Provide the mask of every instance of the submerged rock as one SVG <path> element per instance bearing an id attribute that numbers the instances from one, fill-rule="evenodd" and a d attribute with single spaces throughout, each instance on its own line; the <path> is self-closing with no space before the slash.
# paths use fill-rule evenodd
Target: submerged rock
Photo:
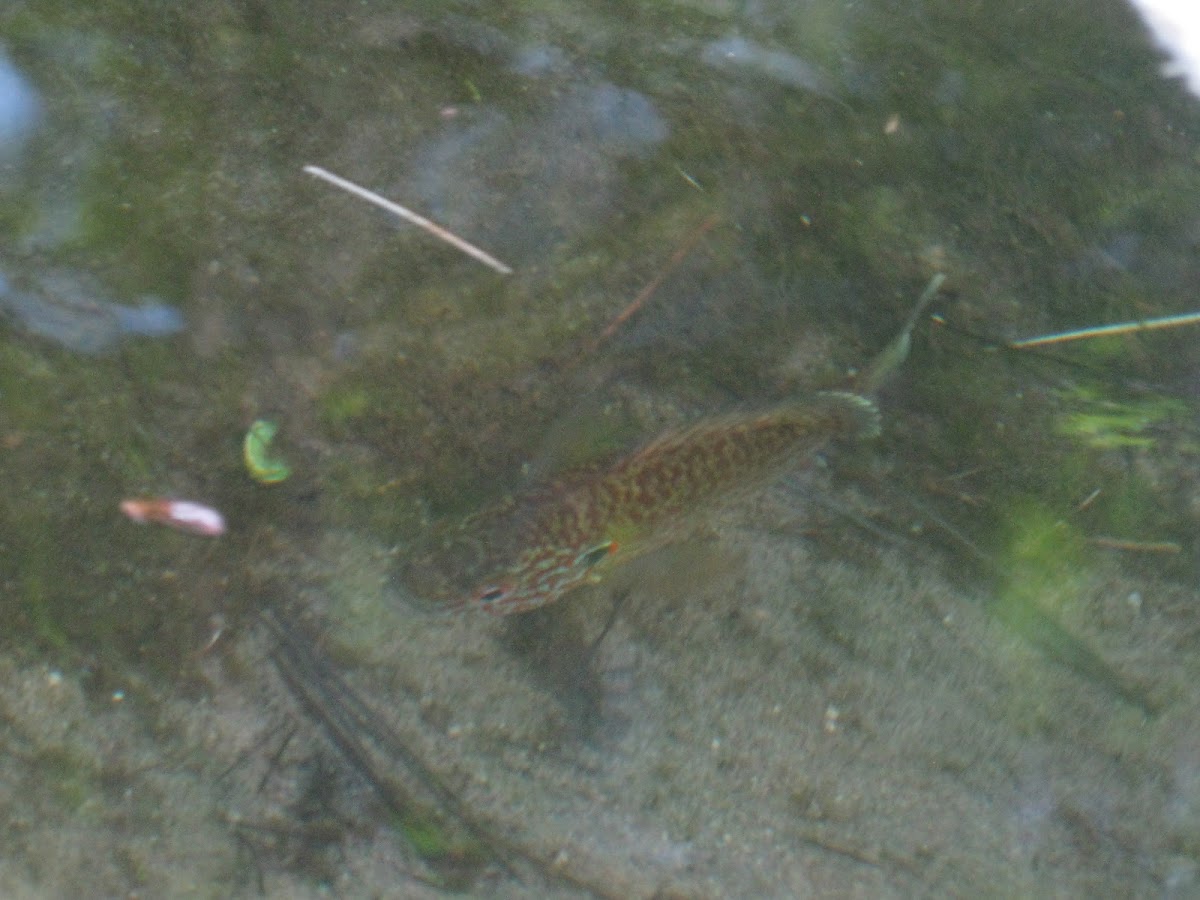
<path id="1" fill-rule="evenodd" d="M 41 102 L 37 93 L 25 78 L 10 62 L 4 54 L 0 52 L 0 160 L 13 156 L 19 151 L 36 126 L 41 114 Z"/>
<path id="2" fill-rule="evenodd" d="M 114 347 L 121 339 L 131 336 L 162 337 L 179 333 L 185 326 L 184 317 L 179 310 L 152 297 L 146 297 L 136 306 L 117 303 L 107 299 L 88 275 L 70 270 L 53 269 L 36 276 L 23 278 L 15 285 L 0 272 L 0 312 L 28 332 L 50 340 L 74 351 L 87 354 L 101 353 Z"/>
<path id="3" fill-rule="evenodd" d="M 414 158 L 407 195 L 416 195 L 436 219 L 468 234 L 512 263 L 532 254 L 545 255 L 548 247 L 572 239 L 603 221 L 613 208 L 624 183 L 620 168 L 622 160 L 643 158 L 668 137 L 669 126 L 652 101 L 640 92 L 604 81 L 571 87 L 553 104 L 530 119 L 487 109 L 469 121 L 455 122 L 442 137 L 424 146 Z"/>

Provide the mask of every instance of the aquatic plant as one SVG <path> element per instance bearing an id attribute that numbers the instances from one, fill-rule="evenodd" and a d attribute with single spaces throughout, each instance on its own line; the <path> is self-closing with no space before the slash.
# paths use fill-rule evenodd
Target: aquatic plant
<path id="1" fill-rule="evenodd" d="M 1187 415 L 1187 404 L 1180 400 L 1164 396 L 1152 395 L 1118 401 L 1104 395 L 1097 387 L 1080 384 L 1060 391 L 1060 396 L 1066 404 L 1066 409 L 1059 417 L 1057 427 L 1059 433 L 1092 448 L 1106 450 L 1121 448 L 1148 448 L 1154 446 L 1156 439 L 1153 430 L 1158 426 Z"/>

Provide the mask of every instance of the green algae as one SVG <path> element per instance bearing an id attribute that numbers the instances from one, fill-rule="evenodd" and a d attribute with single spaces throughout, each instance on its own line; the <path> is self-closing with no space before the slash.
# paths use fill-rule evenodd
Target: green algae
<path id="1" fill-rule="evenodd" d="M 280 457 L 272 454 L 271 447 L 279 426 L 271 421 L 259 419 L 252 423 L 243 440 L 243 459 L 247 469 L 252 478 L 262 484 L 275 484 L 286 480 L 291 474 L 290 466 Z"/>
<path id="2" fill-rule="evenodd" d="M 1158 442 L 1154 431 L 1158 426 L 1183 419 L 1188 413 L 1188 405 L 1180 399 L 1158 396 L 1141 397 L 1120 401 L 1107 397 L 1097 388 L 1085 385 L 1077 385 L 1061 393 L 1067 409 L 1059 419 L 1057 432 L 1094 449 L 1107 450 L 1122 448 L 1150 449 Z"/>
<path id="3" fill-rule="evenodd" d="M 343 381 L 332 385 L 323 392 L 320 398 L 320 408 L 322 423 L 333 435 L 347 435 L 359 424 L 364 422 L 373 411 L 372 395 L 370 384 L 357 381 L 349 383 Z"/>
<path id="4" fill-rule="evenodd" d="M 446 887 L 466 887 L 470 882 L 469 878 L 471 871 L 486 863 L 489 858 L 485 848 L 467 839 L 439 823 L 437 815 L 431 811 L 424 816 L 415 814 L 408 817 L 399 819 L 396 826 L 405 839 L 421 857 L 439 871 Z"/>
<path id="5" fill-rule="evenodd" d="M 1012 504 L 1007 551 L 996 560 L 996 569 L 1004 574 L 1003 581 L 986 604 L 988 611 L 1013 632 L 1049 658 L 1148 714 L 1156 713 L 1160 706 L 1142 688 L 1123 676 L 1094 649 L 1062 624 L 1063 616 L 1077 617 L 1091 578 L 1083 537 L 1079 531 L 1035 501 Z"/>

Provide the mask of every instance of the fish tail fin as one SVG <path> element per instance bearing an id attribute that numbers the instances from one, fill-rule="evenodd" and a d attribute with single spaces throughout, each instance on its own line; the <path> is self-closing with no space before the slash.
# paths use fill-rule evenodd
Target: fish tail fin
<path id="1" fill-rule="evenodd" d="M 882 430 L 882 423 L 880 411 L 874 400 L 861 394 L 843 391 L 829 391 L 820 395 L 828 402 L 833 420 L 834 431 L 843 436 L 855 439 L 872 439 L 879 436 Z"/>

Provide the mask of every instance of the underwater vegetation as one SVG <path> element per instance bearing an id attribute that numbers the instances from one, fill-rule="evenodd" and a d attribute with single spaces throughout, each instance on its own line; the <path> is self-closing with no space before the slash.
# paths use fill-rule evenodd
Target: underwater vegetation
<path id="1" fill-rule="evenodd" d="M 1182 420 L 1188 413 L 1188 406 L 1181 398 L 1153 396 L 1121 401 L 1107 398 L 1099 387 L 1077 384 L 1061 393 L 1066 409 L 1058 424 L 1058 433 L 1094 449 L 1107 450 L 1122 448 L 1151 448 L 1156 444 L 1155 428 L 1166 423 Z"/>

